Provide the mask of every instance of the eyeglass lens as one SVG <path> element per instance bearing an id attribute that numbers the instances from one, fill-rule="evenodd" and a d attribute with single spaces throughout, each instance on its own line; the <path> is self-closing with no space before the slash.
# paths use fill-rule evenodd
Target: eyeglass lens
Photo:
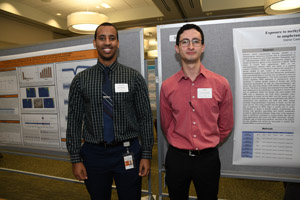
<path id="1" fill-rule="evenodd" d="M 189 46 L 191 41 L 194 47 L 195 45 L 197 47 L 201 45 L 201 40 L 197 39 L 191 39 L 193 40 L 186 39 L 184 39 L 180 41 L 181 45 L 184 46 Z"/>

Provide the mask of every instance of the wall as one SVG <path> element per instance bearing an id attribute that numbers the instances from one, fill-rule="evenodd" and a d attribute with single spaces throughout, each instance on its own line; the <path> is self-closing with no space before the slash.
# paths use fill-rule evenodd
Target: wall
<path id="1" fill-rule="evenodd" d="M 37 26 L 31 25 L 28 23 L 21 23 L 11 19 L 3 18 L 5 17 L 0 17 L 0 25 L 1 29 L 0 34 L 0 49 L 3 48 L 15 47 L 17 45 L 24 45 L 37 43 L 45 41 L 49 41 L 55 39 L 64 38 L 67 37 L 53 32 L 52 30 L 47 30 L 44 28 L 40 28 Z"/>

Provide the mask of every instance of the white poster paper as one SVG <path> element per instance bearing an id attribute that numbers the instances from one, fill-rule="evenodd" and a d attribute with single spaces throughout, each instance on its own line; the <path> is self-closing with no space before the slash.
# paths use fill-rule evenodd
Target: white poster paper
<path id="1" fill-rule="evenodd" d="M 21 127 L 19 123 L 0 123 L 0 143 L 5 144 L 20 144 L 22 143 L 21 132 Z"/>
<path id="2" fill-rule="evenodd" d="M 17 80 L 16 76 L 0 76 L 0 95 L 13 94 L 17 94 Z M 4 74 L 2 71 L 1 75 Z"/>
<path id="3" fill-rule="evenodd" d="M 66 138 L 67 119 L 68 109 L 68 101 L 69 89 L 72 81 L 76 74 L 96 64 L 97 63 L 97 59 L 93 59 L 91 60 L 83 60 L 79 61 L 67 62 L 57 63 L 56 66 L 57 81 L 58 99 L 59 106 L 60 122 L 60 126 L 61 138 L 64 139 Z"/>
<path id="4" fill-rule="evenodd" d="M 19 70 L 19 78 L 20 86 L 22 87 L 31 86 L 50 85 L 54 85 L 54 81 L 53 64 L 51 63 L 49 64 L 45 64 L 41 65 L 31 66 L 20 67 Z"/>
<path id="5" fill-rule="evenodd" d="M 285 26 L 259 27 L 253 28 L 242 28 L 233 30 L 234 46 L 234 51 L 236 70 L 235 115 L 233 164 L 238 165 L 272 166 L 291 167 L 299 167 L 300 165 L 300 102 L 300 25 L 287 25 Z"/>
<path id="6" fill-rule="evenodd" d="M 20 120 L 19 106 L 19 102 L 18 98 L 0 98 L 0 120 Z"/>
<path id="7" fill-rule="evenodd" d="M 22 114 L 22 128 L 24 144 L 26 145 L 33 146 L 38 145 L 36 146 L 58 147 L 59 147 L 60 142 L 59 144 L 58 124 L 57 115 L 45 114 L 44 115 L 38 114 Z"/>

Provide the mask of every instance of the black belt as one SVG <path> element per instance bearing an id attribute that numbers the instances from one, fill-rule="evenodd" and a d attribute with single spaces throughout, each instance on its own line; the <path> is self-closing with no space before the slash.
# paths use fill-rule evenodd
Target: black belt
<path id="1" fill-rule="evenodd" d="M 175 147 L 171 145 L 168 146 L 175 150 L 182 153 L 187 155 L 190 156 L 198 156 L 211 152 L 215 151 L 217 149 L 216 147 L 208 148 L 201 150 L 190 150 L 180 149 Z"/>
<path id="2" fill-rule="evenodd" d="M 124 142 L 130 142 L 130 146 L 131 145 L 131 141 L 132 142 L 136 139 L 138 138 L 134 138 L 132 139 L 131 139 L 123 141 L 115 141 L 111 143 L 103 142 L 97 144 L 97 145 L 102 146 L 106 148 L 121 146 L 125 145 L 124 144 Z"/>

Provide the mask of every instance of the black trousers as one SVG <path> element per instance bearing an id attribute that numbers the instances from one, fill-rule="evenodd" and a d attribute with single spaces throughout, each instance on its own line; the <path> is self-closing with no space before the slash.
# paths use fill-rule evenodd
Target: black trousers
<path id="1" fill-rule="evenodd" d="M 216 147 L 208 151 L 200 152 L 200 154 L 195 156 L 191 156 L 186 152 L 175 148 L 170 145 L 166 157 L 166 182 L 168 189 L 169 195 L 171 200 L 189 200 L 189 188 L 192 180 L 193 181 L 196 191 L 198 199 L 209 200 L 217 200 L 218 190 L 219 186 L 220 172 L 220 162 L 218 150 Z"/>
<path id="2" fill-rule="evenodd" d="M 121 146 L 106 148 L 105 147 L 93 144 L 84 143 L 81 152 L 83 159 L 84 166 L 86 167 L 87 171 L 88 178 L 85 182 L 86 187 L 89 193 L 92 200 L 111 200 L 111 192 L 113 181 L 114 179 L 116 186 L 119 200 L 141 200 L 141 188 L 142 178 L 138 175 L 139 171 L 139 165 L 141 158 L 141 148 L 137 138 L 135 139 L 128 148 L 130 152 L 134 153 L 134 158 L 135 168 L 127 170 L 125 168 L 124 162 L 123 155 L 127 153 L 127 149 L 121 145 Z"/>

